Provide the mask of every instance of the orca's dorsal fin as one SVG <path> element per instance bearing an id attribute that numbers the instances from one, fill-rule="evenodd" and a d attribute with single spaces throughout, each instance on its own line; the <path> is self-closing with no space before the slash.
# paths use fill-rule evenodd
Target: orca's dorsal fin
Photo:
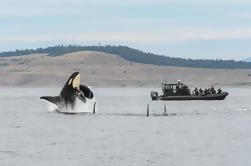
<path id="1" fill-rule="evenodd" d="M 43 96 L 39 98 L 42 99 L 43 99 L 48 101 L 54 104 L 58 105 L 60 101 L 60 96 L 53 96 L 55 97 L 51 96 Z"/>
<path id="2" fill-rule="evenodd" d="M 73 89 L 75 89 L 79 90 L 80 88 L 80 76 L 79 72 L 74 72 L 69 78 L 66 82 L 63 88 L 60 93 L 60 96 L 63 97 L 67 95 L 68 95 L 69 91 L 71 91 L 71 92 L 75 90 Z"/>

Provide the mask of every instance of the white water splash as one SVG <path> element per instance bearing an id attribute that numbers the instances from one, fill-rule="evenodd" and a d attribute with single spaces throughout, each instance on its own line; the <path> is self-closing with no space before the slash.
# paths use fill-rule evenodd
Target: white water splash
<path id="1" fill-rule="evenodd" d="M 95 97 L 92 99 L 90 99 L 86 98 L 86 102 L 85 103 L 77 98 L 76 101 L 75 107 L 72 110 L 71 106 L 67 106 L 67 108 L 63 103 L 59 105 L 59 106 L 45 100 L 48 105 L 48 112 L 52 112 L 69 113 L 73 114 L 76 113 L 93 113 L 95 108 L 95 114 L 97 111 L 97 106 Z"/>
<path id="2" fill-rule="evenodd" d="M 45 100 L 48 104 L 48 112 L 53 112 L 57 110 L 58 108 L 58 106 L 52 103 Z"/>
<path id="3" fill-rule="evenodd" d="M 82 101 L 77 98 L 75 107 L 74 108 L 72 111 L 78 113 L 82 113 L 86 112 L 86 113 L 90 112 L 88 113 L 93 113 L 93 111 L 95 108 L 95 112 L 97 111 L 96 108 L 93 107 L 97 106 L 95 105 L 96 101 L 95 98 L 91 99 L 86 98 L 86 103 L 82 103 L 84 102 Z"/>
<path id="4" fill-rule="evenodd" d="M 71 106 L 65 106 L 64 104 L 60 104 L 59 107 L 58 107 L 53 111 L 57 111 L 61 113 L 72 113 L 70 114 L 79 113 L 93 113 L 94 108 L 96 113 L 97 112 L 96 101 L 96 99 L 95 98 L 91 99 L 86 98 L 86 102 L 85 103 L 77 98 L 76 101 L 74 108 L 72 110 Z"/>

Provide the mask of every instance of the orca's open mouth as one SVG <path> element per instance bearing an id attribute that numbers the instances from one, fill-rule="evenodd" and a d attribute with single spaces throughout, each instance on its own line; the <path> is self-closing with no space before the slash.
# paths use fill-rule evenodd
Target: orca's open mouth
<path id="1" fill-rule="evenodd" d="M 86 100 L 84 93 L 80 90 L 76 92 L 76 96 L 82 101 L 83 101 L 85 104 Z"/>
<path id="2" fill-rule="evenodd" d="M 89 99 L 92 99 L 94 97 L 93 93 L 90 89 L 89 87 L 88 89 L 88 87 L 84 85 L 80 85 L 80 91 L 82 91 L 85 97 Z"/>

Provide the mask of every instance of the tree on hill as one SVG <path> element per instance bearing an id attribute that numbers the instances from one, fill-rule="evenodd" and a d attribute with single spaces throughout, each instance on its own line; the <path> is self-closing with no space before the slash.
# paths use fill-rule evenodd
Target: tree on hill
<path id="1" fill-rule="evenodd" d="M 171 66 L 184 67 L 203 68 L 226 69 L 251 69 L 251 63 L 249 62 L 229 60 L 207 60 L 197 59 L 199 60 L 170 57 L 162 55 L 157 55 L 152 53 L 148 53 L 135 49 L 125 46 L 113 46 L 109 45 L 105 46 L 86 46 L 70 45 L 66 46 L 62 45 L 50 47 L 44 48 L 30 49 L 20 50 L 5 52 L 0 53 L 0 57 L 19 56 L 30 54 L 42 53 L 46 53 L 50 56 L 60 56 L 64 54 L 73 52 L 82 51 L 92 51 L 103 52 L 111 54 L 115 54 L 129 61 L 138 63 L 158 65 L 161 66 Z"/>

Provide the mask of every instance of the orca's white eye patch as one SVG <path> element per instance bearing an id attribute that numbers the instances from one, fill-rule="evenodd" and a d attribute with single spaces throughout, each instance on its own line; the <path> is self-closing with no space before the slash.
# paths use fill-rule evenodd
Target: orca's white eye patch
<path id="1" fill-rule="evenodd" d="M 68 83 L 69 86 L 72 82 L 72 78 L 71 78 Z"/>
<path id="2" fill-rule="evenodd" d="M 79 74 L 73 79 L 72 83 L 72 87 L 75 88 L 79 89 L 80 87 L 80 74 Z"/>

